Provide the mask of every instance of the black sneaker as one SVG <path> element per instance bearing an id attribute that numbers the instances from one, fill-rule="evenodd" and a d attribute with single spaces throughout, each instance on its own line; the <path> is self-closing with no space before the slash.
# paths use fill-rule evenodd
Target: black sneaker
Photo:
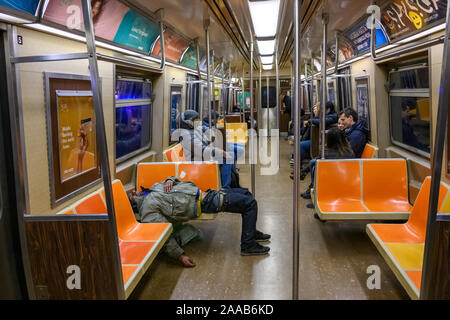
<path id="1" fill-rule="evenodd" d="M 307 208 L 311 209 L 315 209 L 315 207 L 313 203 L 311 203 L 307 205 Z"/>
<path id="2" fill-rule="evenodd" d="M 241 251 L 241 255 L 244 256 L 248 256 L 265 255 L 269 253 L 270 249 L 269 247 L 263 246 L 257 243 L 255 243 L 252 247 L 242 250 Z"/>
<path id="3" fill-rule="evenodd" d="M 301 197 L 304 199 L 311 199 L 311 195 L 310 190 L 307 191 L 301 194 Z"/>
<path id="4" fill-rule="evenodd" d="M 301 170 L 300 179 L 302 181 L 305 179 L 309 172 L 305 170 L 303 170 L 302 172 Z"/>
<path id="5" fill-rule="evenodd" d="M 257 230 L 255 234 L 255 240 L 258 242 L 263 242 L 267 241 L 271 239 L 271 235 L 267 234 L 264 234 L 264 233 Z"/>

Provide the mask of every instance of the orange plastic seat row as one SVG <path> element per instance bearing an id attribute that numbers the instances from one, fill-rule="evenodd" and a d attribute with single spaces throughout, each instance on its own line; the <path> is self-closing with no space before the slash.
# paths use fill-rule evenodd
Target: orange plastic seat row
<path id="1" fill-rule="evenodd" d="M 83 198 L 71 206 L 67 207 L 58 214 L 63 214 L 67 215 L 76 214 L 96 214 L 94 215 L 103 214 L 107 214 L 107 210 L 105 200 L 100 196 L 100 191 L 97 191 Z"/>
<path id="2" fill-rule="evenodd" d="M 361 159 L 371 159 L 376 158 L 378 157 L 378 153 L 379 149 L 376 147 L 369 144 L 366 144 L 365 148 L 361 157 Z"/>
<path id="3" fill-rule="evenodd" d="M 185 162 L 186 160 L 183 150 L 182 145 L 179 143 L 177 144 L 171 148 L 163 151 L 164 161 L 171 162 Z"/>
<path id="4" fill-rule="evenodd" d="M 412 211 L 410 218 L 407 223 L 401 224 L 369 224 L 366 229 L 367 233 L 374 244 L 412 299 L 419 299 L 420 293 L 423 260 L 428 214 L 428 210 L 431 182 L 431 178 L 428 177 L 424 182 L 418 196 Z M 445 213 L 450 204 L 449 193 L 449 187 L 441 182 L 439 198 L 439 212 Z"/>
<path id="5" fill-rule="evenodd" d="M 136 189 L 141 191 L 141 187 L 150 188 L 155 184 L 165 181 L 166 178 L 172 176 L 177 177 L 182 181 L 192 181 L 199 188 L 203 191 L 210 189 L 220 190 L 221 186 L 219 170 L 219 166 L 217 163 L 209 162 L 192 162 L 190 163 L 142 163 L 138 165 L 137 170 Z"/>
<path id="6" fill-rule="evenodd" d="M 314 200 L 317 213 L 322 220 L 407 220 L 413 207 L 409 204 L 407 169 L 406 161 L 402 159 L 368 159 L 358 160 L 328 160 L 318 161 L 316 167 Z"/>

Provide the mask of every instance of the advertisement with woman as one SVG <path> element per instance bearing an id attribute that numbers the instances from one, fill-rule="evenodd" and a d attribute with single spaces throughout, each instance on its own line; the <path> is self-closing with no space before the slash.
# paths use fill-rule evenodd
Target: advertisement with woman
<path id="1" fill-rule="evenodd" d="M 153 44 L 159 36 L 159 25 L 149 20 L 131 9 L 117 0 L 91 0 L 92 11 L 95 34 L 98 37 L 138 50 L 145 52 L 149 52 Z M 81 0 L 50 0 L 44 14 L 44 19 L 51 22 L 64 26 L 70 29 L 84 31 L 84 23 L 82 11 Z"/>

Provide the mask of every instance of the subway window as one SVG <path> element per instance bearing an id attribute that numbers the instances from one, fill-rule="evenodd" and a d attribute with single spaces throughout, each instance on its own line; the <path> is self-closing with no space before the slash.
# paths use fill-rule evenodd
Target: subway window
<path id="1" fill-rule="evenodd" d="M 152 89 L 152 82 L 146 79 L 129 79 L 119 76 L 116 81 L 115 102 L 116 160 L 118 162 L 122 162 L 134 156 L 151 148 L 151 132 L 152 110 L 152 101 L 151 97 Z"/>
<path id="2" fill-rule="evenodd" d="M 389 75 L 389 90 L 391 126 L 391 135 L 392 143 L 421 155 L 428 157 L 430 156 L 430 137 L 431 125 L 430 121 L 431 115 L 431 103 L 429 87 L 429 67 L 424 63 L 420 65 L 411 66 L 396 70 L 391 71 Z"/>
<path id="3" fill-rule="evenodd" d="M 351 72 L 351 68 L 346 68 L 339 71 L 337 79 L 337 89 L 339 93 L 338 96 L 337 110 L 342 111 L 347 108 L 353 108 L 352 97 Z"/>
<path id="4" fill-rule="evenodd" d="M 194 110 L 198 112 L 201 110 L 199 108 L 200 104 L 199 94 L 200 92 L 199 87 L 200 85 L 198 76 L 191 75 L 187 75 L 186 96 L 186 109 Z"/>

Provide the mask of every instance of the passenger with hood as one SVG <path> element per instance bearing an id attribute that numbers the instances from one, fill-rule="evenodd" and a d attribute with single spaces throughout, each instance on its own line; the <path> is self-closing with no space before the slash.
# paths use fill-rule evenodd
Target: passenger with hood
<path id="1" fill-rule="evenodd" d="M 344 109 L 344 111 L 340 113 L 339 120 L 339 127 L 344 129 L 347 138 L 354 152 L 356 158 L 361 158 L 362 155 L 368 140 L 368 135 L 369 131 L 367 125 L 366 119 L 359 119 L 357 112 L 351 108 Z"/>
<path id="2" fill-rule="evenodd" d="M 188 110 L 180 114 L 180 128 L 185 130 L 177 133 L 180 135 L 178 138 L 182 146 L 185 156 L 188 161 L 211 161 L 220 159 L 220 166 L 222 186 L 223 189 L 227 189 L 231 187 L 231 177 L 234 166 L 233 156 L 222 149 L 214 147 L 207 132 L 209 128 L 204 126 L 198 122 L 199 114 L 193 110 Z M 209 118 L 208 120 L 208 127 L 209 125 Z"/>

